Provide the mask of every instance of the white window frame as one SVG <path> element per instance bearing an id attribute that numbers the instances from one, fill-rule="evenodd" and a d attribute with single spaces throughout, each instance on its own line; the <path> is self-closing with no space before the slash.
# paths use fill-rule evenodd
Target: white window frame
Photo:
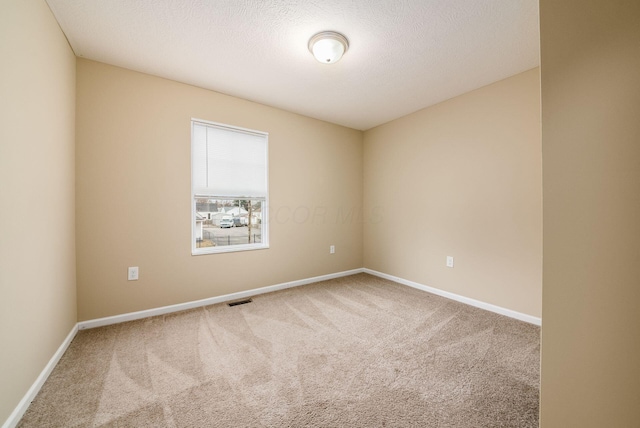
<path id="1" fill-rule="evenodd" d="M 269 173 L 269 158 L 268 133 L 264 132 L 210 121 L 195 118 L 191 118 L 191 208 L 191 243 L 192 255 L 198 255 L 269 249 L 269 183 L 268 179 Z M 247 133 L 264 137 L 265 147 L 265 172 L 266 194 L 264 198 L 253 195 L 227 195 L 223 196 L 210 194 L 204 195 L 196 194 L 194 181 L 194 161 L 195 157 L 194 142 L 194 126 L 195 124 L 241 133 Z M 261 243 L 239 244 L 225 246 L 203 247 L 198 248 L 196 245 L 196 196 L 205 197 L 212 199 L 255 200 L 261 200 Z"/>

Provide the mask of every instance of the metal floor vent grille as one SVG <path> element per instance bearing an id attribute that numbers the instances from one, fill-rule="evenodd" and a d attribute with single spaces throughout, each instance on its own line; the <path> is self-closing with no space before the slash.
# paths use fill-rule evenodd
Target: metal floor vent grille
<path id="1" fill-rule="evenodd" d="M 228 303 L 228 306 L 232 307 L 235 306 L 251 303 L 252 301 L 252 299 L 248 298 L 250 299 L 246 299 Z"/>

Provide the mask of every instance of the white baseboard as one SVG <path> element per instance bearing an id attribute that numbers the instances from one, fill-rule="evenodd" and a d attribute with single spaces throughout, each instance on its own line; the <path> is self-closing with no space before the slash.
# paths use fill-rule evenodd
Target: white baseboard
<path id="1" fill-rule="evenodd" d="M 36 396 L 51 373 L 67 349 L 77 333 L 79 325 L 75 324 L 69 333 L 45 367 L 19 403 L 2 426 L 2 428 L 15 428 L 33 400 Z"/>
<path id="2" fill-rule="evenodd" d="M 536 325 L 541 325 L 541 319 L 536 317 L 511 310 L 435 288 L 366 268 L 360 268 L 351 270 L 283 283 L 245 291 L 194 301 L 113 316 L 80 322 L 77 324 L 80 330 L 99 327 L 114 324 L 156 316 L 245 298 L 271 292 L 360 273 L 366 273 L 386 279 L 479 308 L 493 312 Z"/>
<path id="3" fill-rule="evenodd" d="M 2 426 L 2 428 L 12 428 L 16 426 L 70 344 L 79 330 L 93 328 L 145 318 L 244 298 L 308 284 L 361 273 L 366 273 L 386 279 L 424 291 L 466 304 L 540 326 L 542 322 L 540 318 L 521 313 L 438 289 L 366 268 L 360 268 L 351 270 L 283 283 L 245 291 L 194 301 L 114 316 L 79 322 L 73 328 L 20 402 Z"/>
<path id="4" fill-rule="evenodd" d="M 2 428 L 15 428 L 34 399 L 79 330 L 109 325 L 159 315 L 235 300 L 257 295 L 299 286 L 365 272 L 362 268 L 351 270 L 268 286 L 260 288 L 200 300 L 114 316 L 80 322 L 74 325 L 71 331 L 12 413 L 2 426 Z"/>
<path id="5" fill-rule="evenodd" d="M 155 316 L 226 302 L 245 298 L 257 295 L 299 286 L 351 275 L 364 272 L 362 268 L 330 274 L 299 280 L 279 284 L 210 298 L 140 311 L 86 321 L 79 322 L 78 326 L 79 330 L 94 328 L 114 324 Z"/>
<path id="6" fill-rule="evenodd" d="M 375 271 L 364 267 L 363 272 L 399 283 L 405 285 L 440 296 L 466 304 L 526 322 L 535 325 L 541 326 L 542 322 L 541 318 L 536 317 L 487 303 L 462 296 L 401 278 Z"/>

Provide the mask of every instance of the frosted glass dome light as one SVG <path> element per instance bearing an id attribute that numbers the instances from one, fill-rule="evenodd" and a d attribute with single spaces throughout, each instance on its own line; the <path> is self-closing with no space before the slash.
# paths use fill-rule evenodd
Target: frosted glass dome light
<path id="1" fill-rule="evenodd" d="M 309 41 L 308 47 L 316 59 L 323 64 L 331 64 L 340 60 L 344 53 L 348 50 L 349 44 L 345 36 L 339 33 L 331 31 L 325 31 L 314 35 Z"/>

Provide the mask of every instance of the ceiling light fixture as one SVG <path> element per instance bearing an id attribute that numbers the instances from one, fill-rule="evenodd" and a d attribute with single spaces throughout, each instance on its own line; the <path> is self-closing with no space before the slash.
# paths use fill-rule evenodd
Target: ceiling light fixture
<path id="1" fill-rule="evenodd" d="M 309 41 L 308 46 L 310 51 L 319 62 L 326 64 L 331 64 L 339 61 L 344 53 L 348 50 L 349 44 L 345 36 L 339 33 L 331 31 L 326 31 L 315 34 Z"/>

